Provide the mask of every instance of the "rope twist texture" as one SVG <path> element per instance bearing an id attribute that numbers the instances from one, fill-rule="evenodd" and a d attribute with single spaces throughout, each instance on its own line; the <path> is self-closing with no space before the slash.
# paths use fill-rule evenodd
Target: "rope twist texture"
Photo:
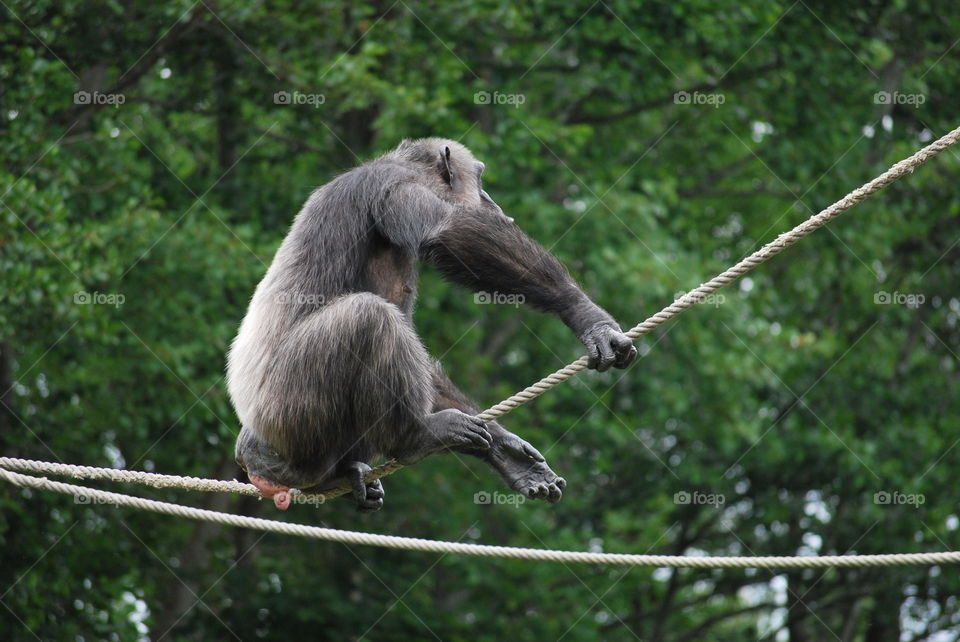
<path id="1" fill-rule="evenodd" d="M 161 514 L 231 526 L 320 540 L 412 551 L 549 562 L 599 564 L 626 566 L 693 568 L 780 568 L 879 567 L 917 565 L 960 564 L 960 551 L 877 555 L 718 557 L 654 555 L 567 551 L 486 545 L 364 533 L 270 520 L 185 506 L 73 485 L 20 474 L 0 468 L 0 478 L 17 486 L 71 495 L 79 499 L 78 503 L 126 506 Z"/>

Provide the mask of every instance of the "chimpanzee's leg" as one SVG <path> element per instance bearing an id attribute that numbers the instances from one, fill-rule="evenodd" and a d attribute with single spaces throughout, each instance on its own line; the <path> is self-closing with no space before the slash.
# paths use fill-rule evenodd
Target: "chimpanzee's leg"
<path id="1" fill-rule="evenodd" d="M 335 299 L 302 321 L 286 340 L 266 383 L 274 389 L 262 397 L 281 400 L 252 417 L 237 443 L 237 458 L 264 495 L 273 497 L 279 508 L 285 508 L 281 497 L 291 487 L 320 486 L 344 479 L 353 487 L 358 509 L 377 510 L 384 502 L 381 482 L 364 480 L 369 461 L 381 454 L 410 464 L 437 451 L 453 448 L 489 449 L 491 439 L 482 423 L 457 409 L 432 412 L 431 361 L 410 322 L 395 305 L 373 293 L 356 293 Z"/>

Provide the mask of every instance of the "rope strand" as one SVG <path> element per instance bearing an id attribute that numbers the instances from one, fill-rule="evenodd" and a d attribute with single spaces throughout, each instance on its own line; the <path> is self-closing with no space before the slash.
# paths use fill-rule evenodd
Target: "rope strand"
<path id="1" fill-rule="evenodd" d="M 960 551 L 877 555 L 725 557 L 650 555 L 551 550 L 464 543 L 357 532 L 284 522 L 201 509 L 78 486 L 20 474 L 0 468 L 0 478 L 21 487 L 55 492 L 74 496 L 79 502 L 126 506 L 157 513 L 229 526 L 347 544 L 373 546 L 402 550 L 496 558 L 565 563 L 605 564 L 623 566 L 694 568 L 783 568 L 878 567 L 950 564 L 960 563 Z"/>
<path id="2" fill-rule="evenodd" d="M 229 492 L 252 496 L 261 497 L 261 493 L 254 485 L 234 480 L 217 480 L 185 476 L 180 476 L 119 469 L 73 465 L 16 458 L 0 457 L 0 468 L 24 472 L 71 476 L 77 479 L 99 479 L 127 483 L 136 483 L 157 488 L 179 488 L 207 492 Z M 296 489 L 291 489 L 291 501 L 296 504 L 319 504 L 351 492 L 351 488 L 347 486 L 336 486 L 319 493 L 305 493 Z M 366 476 L 366 480 L 374 480 L 390 474 L 402 466 L 394 462 L 389 462 L 369 472 Z"/>

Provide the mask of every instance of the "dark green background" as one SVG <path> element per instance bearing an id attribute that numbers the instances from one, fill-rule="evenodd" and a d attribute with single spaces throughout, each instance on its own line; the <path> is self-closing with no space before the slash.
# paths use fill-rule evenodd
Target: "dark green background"
<path id="1" fill-rule="evenodd" d="M 231 455 L 237 424 L 224 390 L 224 355 L 251 294 L 296 211 L 313 188 L 408 137 L 439 135 L 463 140 L 487 165 L 486 188 L 509 215 L 562 259 L 593 297 L 628 327 L 960 123 L 960 16 L 948 2 L 891 2 L 504 2 L 88 2 L 9 2 L 0 12 L 0 452 L 9 456 L 222 478 L 238 474 Z M 661 554 L 770 555 L 915 552 L 960 549 L 957 512 L 958 420 L 958 152 L 952 149 L 733 286 L 639 342 L 643 357 L 627 373 L 585 374 L 507 417 L 505 424 L 541 448 L 569 485 L 560 505 L 476 505 L 474 493 L 506 490 L 478 463 L 440 456 L 388 478 L 386 507 L 380 514 L 359 517 L 345 500 L 278 514 L 267 502 L 185 492 L 120 489 L 226 511 L 373 532 L 508 545 Z M 960 578 L 953 567 L 776 572 L 628 569 L 475 559 L 355 547 L 227 529 L 3 486 L 0 490 L 0 628 L 4 640 L 150 639 L 593 640 L 953 640 L 958 636 Z M 488 406 L 580 355 L 580 344 L 561 323 L 522 307 L 481 305 L 425 268 L 416 320 L 430 349 L 481 405 Z M 277 90 L 324 95 L 320 106 L 275 104 Z M 78 90 L 123 97 L 123 105 L 75 104 Z M 76 304 L 79 292 L 124 296 L 122 306 Z M 677 503 L 682 492 L 723 495 L 722 507 Z M 924 297 L 920 306 L 875 303 L 894 293 Z M 479 105 L 476 92 L 499 92 L 505 103 Z M 878 491 L 915 502 L 877 504 Z"/>

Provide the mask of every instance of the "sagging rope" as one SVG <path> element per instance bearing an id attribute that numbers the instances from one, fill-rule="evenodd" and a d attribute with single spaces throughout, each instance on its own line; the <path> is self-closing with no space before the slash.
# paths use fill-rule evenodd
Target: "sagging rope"
<path id="1" fill-rule="evenodd" d="M 0 478 L 16 485 L 93 498 L 161 513 L 230 525 L 334 541 L 416 550 L 549 561 L 620 564 L 625 565 L 726 568 L 860 566 L 960 563 L 960 552 L 855 556 L 791 557 L 729 557 L 725 558 L 612 554 L 524 549 L 423 540 L 320 528 L 233 515 L 91 489 L 10 472 L 8 468 L 141 483 L 159 487 L 176 487 L 194 490 L 235 492 L 251 495 L 260 495 L 254 486 L 235 481 L 214 480 L 103 468 L 75 466 L 10 458 L 0 458 Z M 805 221 L 629 330 L 626 334 L 633 340 L 646 334 L 800 240 L 881 189 L 902 177 L 960 140 L 960 131 L 958 127 Z M 493 420 L 528 402 L 586 368 L 588 358 L 584 356 L 478 415 L 484 421 Z M 351 491 L 346 487 L 337 487 L 318 494 L 292 494 L 296 503 L 320 503 Z M 394 460 L 372 469 L 365 477 L 370 480 L 379 479 L 404 467 Z"/>
<path id="2" fill-rule="evenodd" d="M 50 491 L 83 498 L 83 503 L 91 503 L 125 506 L 172 516 L 313 539 L 413 551 L 550 562 L 600 564 L 628 566 L 692 568 L 779 568 L 878 567 L 951 564 L 960 563 L 960 551 L 948 552 L 867 555 L 815 556 L 776 556 L 736 557 L 682 556 L 584 552 L 498 546 L 422 539 L 357 532 L 256 518 L 185 506 L 73 485 L 20 474 L 0 468 L 0 478 L 21 487 Z"/>

